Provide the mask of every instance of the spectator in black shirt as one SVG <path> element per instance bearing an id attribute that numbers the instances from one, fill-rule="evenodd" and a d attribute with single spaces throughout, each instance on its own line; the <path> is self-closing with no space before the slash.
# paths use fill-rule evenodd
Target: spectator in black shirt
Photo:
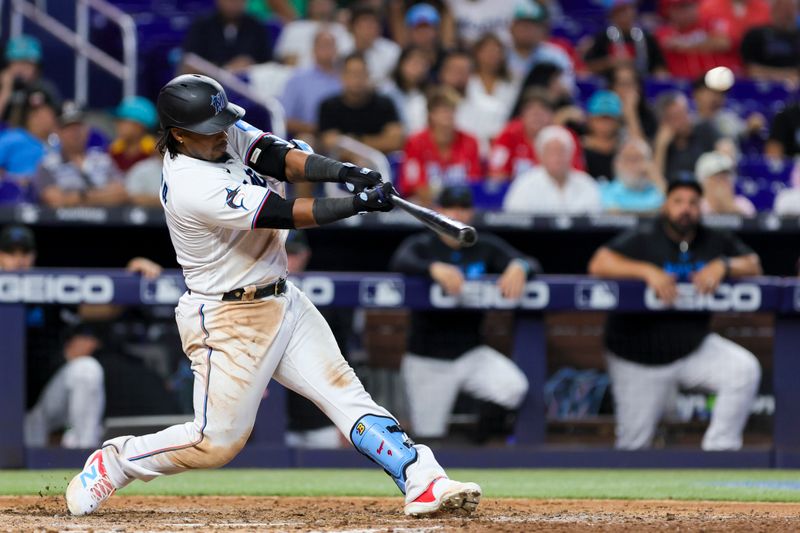
<path id="1" fill-rule="evenodd" d="M 268 36 L 265 27 L 255 19 L 245 13 L 246 0 L 216 0 L 216 11 L 209 15 L 196 19 L 190 27 L 183 44 L 183 53 L 193 53 L 232 72 L 242 72 L 252 65 L 267 62 L 271 55 Z M 192 71 L 184 67 L 184 72 Z"/>
<path id="2" fill-rule="evenodd" d="M 656 109 L 660 124 L 654 140 L 654 160 L 661 174 L 668 180 L 674 179 L 683 173 L 692 173 L 698 158 L 704 153 L 714 150 L 720 135 L 713 125 L 709 121 L 695 122 L 690 114 L 688 100 L 683 93 L 675 91 L 660 94 L 656 104 Z"/>
<path id="3" fill-rule="evenodd" d="M 637 24 L 637 0 L 612 0 L 607 3 L 609 7 L 608 17 L 609 25 L 595 35 L 591 46 L 585 55 L 586 66 L 594 74 L 606 74 L 619 65 L 631 65 L 641 76 L 658 75 L 668 75 L 666 64 L 658 43 L 652 35 Z"/>
<path id="4" fill-rule="evenodd" d="M 678 386 L 706 389 L 716 394 L 716 403 L 702 443 L 703 450 L 734 450 L 742 447 L 742 434 L 760 382 L 760 366 L 754 354 L 709 330 L 710 314 L 666 311 L 658 314 L 636 313 L 616 313 L 609 315 L 605 330 L 608 368 L 615 400 L 617 447 L 623 449 L 637 449 L 650 446 L 658 423 Z M 758 256 L 737 238 L 702 225 L 700 220 L 702 189 L 695 180 L 678 180 L 670 183 L 661 216 L 619 236 L 596 252 L 589 265 L 591 275 L 612 278 L 634 278 L 643 280 L 661 301 L 669 307 L 680 297 L 685 298 L 693 294 L 713 294 L 724 279 L 758 275 L 762 272 Z M 688 287 L 677 283 L 692 283 Z"/>
<path id="5" fill-rule="evenodd" d="M 38 39 L 29 35 L 20 35 L 10 39 L 6 45 L 4 56 L 7 64 L 0 73 L 0 116 L 4 121 L 20 123 L 26 102 L 30 94 L 37 92 L 45 94 L 47 100 L 53 103 L 57 107 L 60 103 L 61 98 L 58 90 L 52 82 L 42 76 L 42 46 Z"/>
<path id="6" fill-rule="evenodd" d="M 800 102 L 794 102 L 786 107 L 774 116 L 769 133 L 769 139 L 765 147 L 765 152 L 768 157 L 779 159 L 787 157 L 794 157 L 800 154 Z"/>
<path id="7" fill-rule="evenodd" d="M 797 26 L 797 19 L 798 13 L 797 0 L 774 0 L 771 7 L 772 25 L 753 28 L 745 34 L 741 47 L 741 53 L 748 76 L 756 79 L 780 82 L 792 82 L 796 85 L 800 80 L 800 31 Z"/>
<path id="8" fill-rule="evenodd" d="M 413 313 L 408 349 L 401 366 L 401 373 L 408 397 L 412 432 L 419 437 L 440 438 L 445 436 L 452 408 L 459 392 L 463 391 L 492 405 L 494 417 L 508 419 L 510 414 L 522 404 L 528 389 L 528 382 L 521 370 L 506 356 L 483 344 L 481 334 L 482 313 L 468 310 L 422 311 Z M 484 232 L 475 246 L 461 249 L 455 240 L 427 232 L 408 237 L 395 253 L 390 264 L 391 269 L 408 275 L 425 276 L 439 284 L 444 292 L 453 296 L 461 295 L 466 281 L 488 274 L 501 274 L 497 282 L 498 289 L 505 298 L 513 300 L 521 296 L 527 278 L 540 270 L 536 261 L 523 255 L 496 236 Z M 473 200 L 470 188 L 459 186 L 444 189 L 438 200 L 440 213 L 468 224 L 473 216 Z"/>
<path id="9" fill-rule="evenodd" d="M 626 126 L 628 136 L 651 140 L 657 131 L 658 123 L 654 113 L 644 96 L 644 88 L 640 77 L 635 69 L 629 65 L 620 65 L 608 73 L 608 88 L 620 98 L 622 105 L 623 120 Z"/>
<path id="10" fill-rule="evenodd" d="M 319 129 L 323 146 L 330 152 L 335 148 L 340 134 L 350 136 L 373 148 L 386 153 L 402 149 L 404 141 L 404 131 L 397 112 L 392 101 L 387 97 L 377 94 L 369 81 L 369 75 L 364 57 L 354 52 L 345 59 L 342 72 L 342 93 L 324 100 L 320 105 L 319 120 Z"/>

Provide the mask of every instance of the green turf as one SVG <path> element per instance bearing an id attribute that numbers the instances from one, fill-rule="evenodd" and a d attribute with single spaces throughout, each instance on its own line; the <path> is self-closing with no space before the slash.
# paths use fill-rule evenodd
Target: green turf
<path id="1" fill-rule="evenodd" d="M 481 484 L 487 497 L 512 498 L 580 498 L 719 500 L 800 502 L 800 471 L 770 470 L 527 470 L 520 469 L 465 470 L 454 469 L 448 472 L 455 479 L 473 480 Z M 190 472 L 145 483 L 137 482 L 123 490 L 120 494 L 177 495 L 291 495 L 350 496 L 390 496 L 400 494 L 386 475 L 374 470 L 246 469 L 227 469 L 216 471 Z M 60 494 L 74 471 L 55 470 L 43 471 L 0 471 L 0 494 Z M 730 486 L 725 483 L 747 486 Z"/>

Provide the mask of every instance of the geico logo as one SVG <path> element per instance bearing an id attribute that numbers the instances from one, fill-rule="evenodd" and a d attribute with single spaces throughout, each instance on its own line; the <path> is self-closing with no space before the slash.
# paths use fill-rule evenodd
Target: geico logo
<path id="1" fill-rule="evenodd" d="M 300 290 L 304 292 L 311 302 L 317 305 L 328 305 L 333 302 L 335 295 L 335 287 L 334 282 L 330 279 L 325 277 L 309 276 L 301 279 L 293 278 L 292 281 Z"/>
<path id="2" fill-rule="evenodd" d="M 761 291 L 758 285 L 745 283 L 733 285 L 724 284 L 719 286 L 714 294 L 699 294 L 691 284 L 677 284 L 678 295 L 672 307 L 677 310 L 714 311 L 754 311 L 759 309 L 761 304 Z M 668 308 L 655 294 L 649 287 L 645 293 L 645 304 L 648 309 L 659 310 Z"/>
<path id="3" fill-rule="evenodd" d="M 114 285 L 112 279 L 106 276 L 48 275 L 20 275 L 6 274 L 0 276 L 0 302 L 79 304 L 77 303 L 108 303 L 112 301 L 114 293 Z"/>
<path id="4" fill-rule="evenodd" d="M 549 304 L 549 287 L 546 283 L 538 281 L 528 282 L 519 301 L 504 299 L 494 281 L 468 281 L 463 284 L 461 295 L 453 296 L 446 294 L 441 286 L 437 284 L 432 285 L 429 293 L 432 306 L 438 308 L 453 308 L 457 307 L 480 308 L 504 308 L 543 309 Z"/>

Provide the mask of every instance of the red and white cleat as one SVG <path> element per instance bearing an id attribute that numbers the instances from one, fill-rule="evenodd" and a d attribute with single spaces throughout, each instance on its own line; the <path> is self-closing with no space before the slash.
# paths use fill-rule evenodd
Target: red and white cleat
<path id="1" fill-rule="evenodd" d="M 450 512 L 463 511 L 470 514 L 477 508 L 482 494 L 480 486 L 471 482 L 463 483 L 442 477 L 434 480 L 420 496 L 405 505 L 404 511 L 406 515 L 418 517 L 443 512 Z"/>
<path id="2" fill-rule="evenodd" d="M 97 510 L 105 500 L 114 494 L 115 490 L 107 474 L 103 459 L 102 450 L 98 450 L 91 454 L 86 462 L 82 472 L 75 476 L 70 482 L 66 491 L 66 499 L 68 510 L 72 515 L 81 516 L 89 514 Z"/>

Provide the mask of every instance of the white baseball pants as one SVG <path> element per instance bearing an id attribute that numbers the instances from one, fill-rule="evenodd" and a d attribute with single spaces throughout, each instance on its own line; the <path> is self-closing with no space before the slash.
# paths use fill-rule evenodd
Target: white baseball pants
<path id="1" fill-rule="evenodd" d="M 643 365 L 618 357 L 611 353 L 606 354 L 615 405 L 616 425 L 616 447 L 620 449 L 640 449 L 651 445 L 658 423 L 679 386 L 704 389 L 717 395 L 709 426 L 701 443 L 704 450 L 736 450 L 742 447 L 742 434 L 757 392 L 761 376 L 761 368 L 755 356 L 744 348 L 727 339 L 713 333 L 708 335 L 697 349 L 685 357 L 668 365 L 651 366 Z"/>
<path id="2" fill-rule="evenodd" d="M 479 346 L 452 360 L 445 360 L 408 353 L 404 355 L 401 365 L 401 374 L 408 401 L 410 419 L 414 435 L 426 438 L 439 438 L 446 435 L 450 416 L 459 392 L 462 391 L 478 399 L 492 402 L 510 410 L 515 409 L 521 405 L 528 390 L 528 379 L 512 360 L 488 346 Z"/>
<path id="3" fill-rule="evenodd" d="M 291 283 L 287 281 L 287 292 L 278 297 L 232 302 L 213 300 L 194 294 L 183 294 L 175 311 L 184 351 L 190 359 L 195 377 L 194 390 L 195 417 L 193 422 L 172 426 L 157 433 L 138 437 L 124 436 L 104 442 L 103 457 L 114 487 L 121 488 L 136 479 L 148 481 L 160 475 L 177 473 L 189 469 L 220 467 L 229 462 L 244 446 L 250 434 L 263 393 L 271 378 L 314 402 L 348 438 L 355 422 L 365 414 L 392 416 L 374 402 L 341 354 L 327 323 L 308 298 Z M 423 492 L 432 480 L 445 474 L 427 446 L 415 445 L 420 457 L 407 469 L 406 500 L 413 500 Z"/>
<path id="4" fill-rule="evenodd" d="M 34 406 L 26 416 L 24 430 L 24 439 L 27 446 L 40 447 L 46 446 L 51 432 L 66 427 L 61 440 L 62 446 L 68 448 L 95 448 L 101 441 L 103 434 L 103 417 L 105 406 L 104 370 L 97 360 L 90 356 L 81 356 L 68 361 L 50 378 Z"/>

